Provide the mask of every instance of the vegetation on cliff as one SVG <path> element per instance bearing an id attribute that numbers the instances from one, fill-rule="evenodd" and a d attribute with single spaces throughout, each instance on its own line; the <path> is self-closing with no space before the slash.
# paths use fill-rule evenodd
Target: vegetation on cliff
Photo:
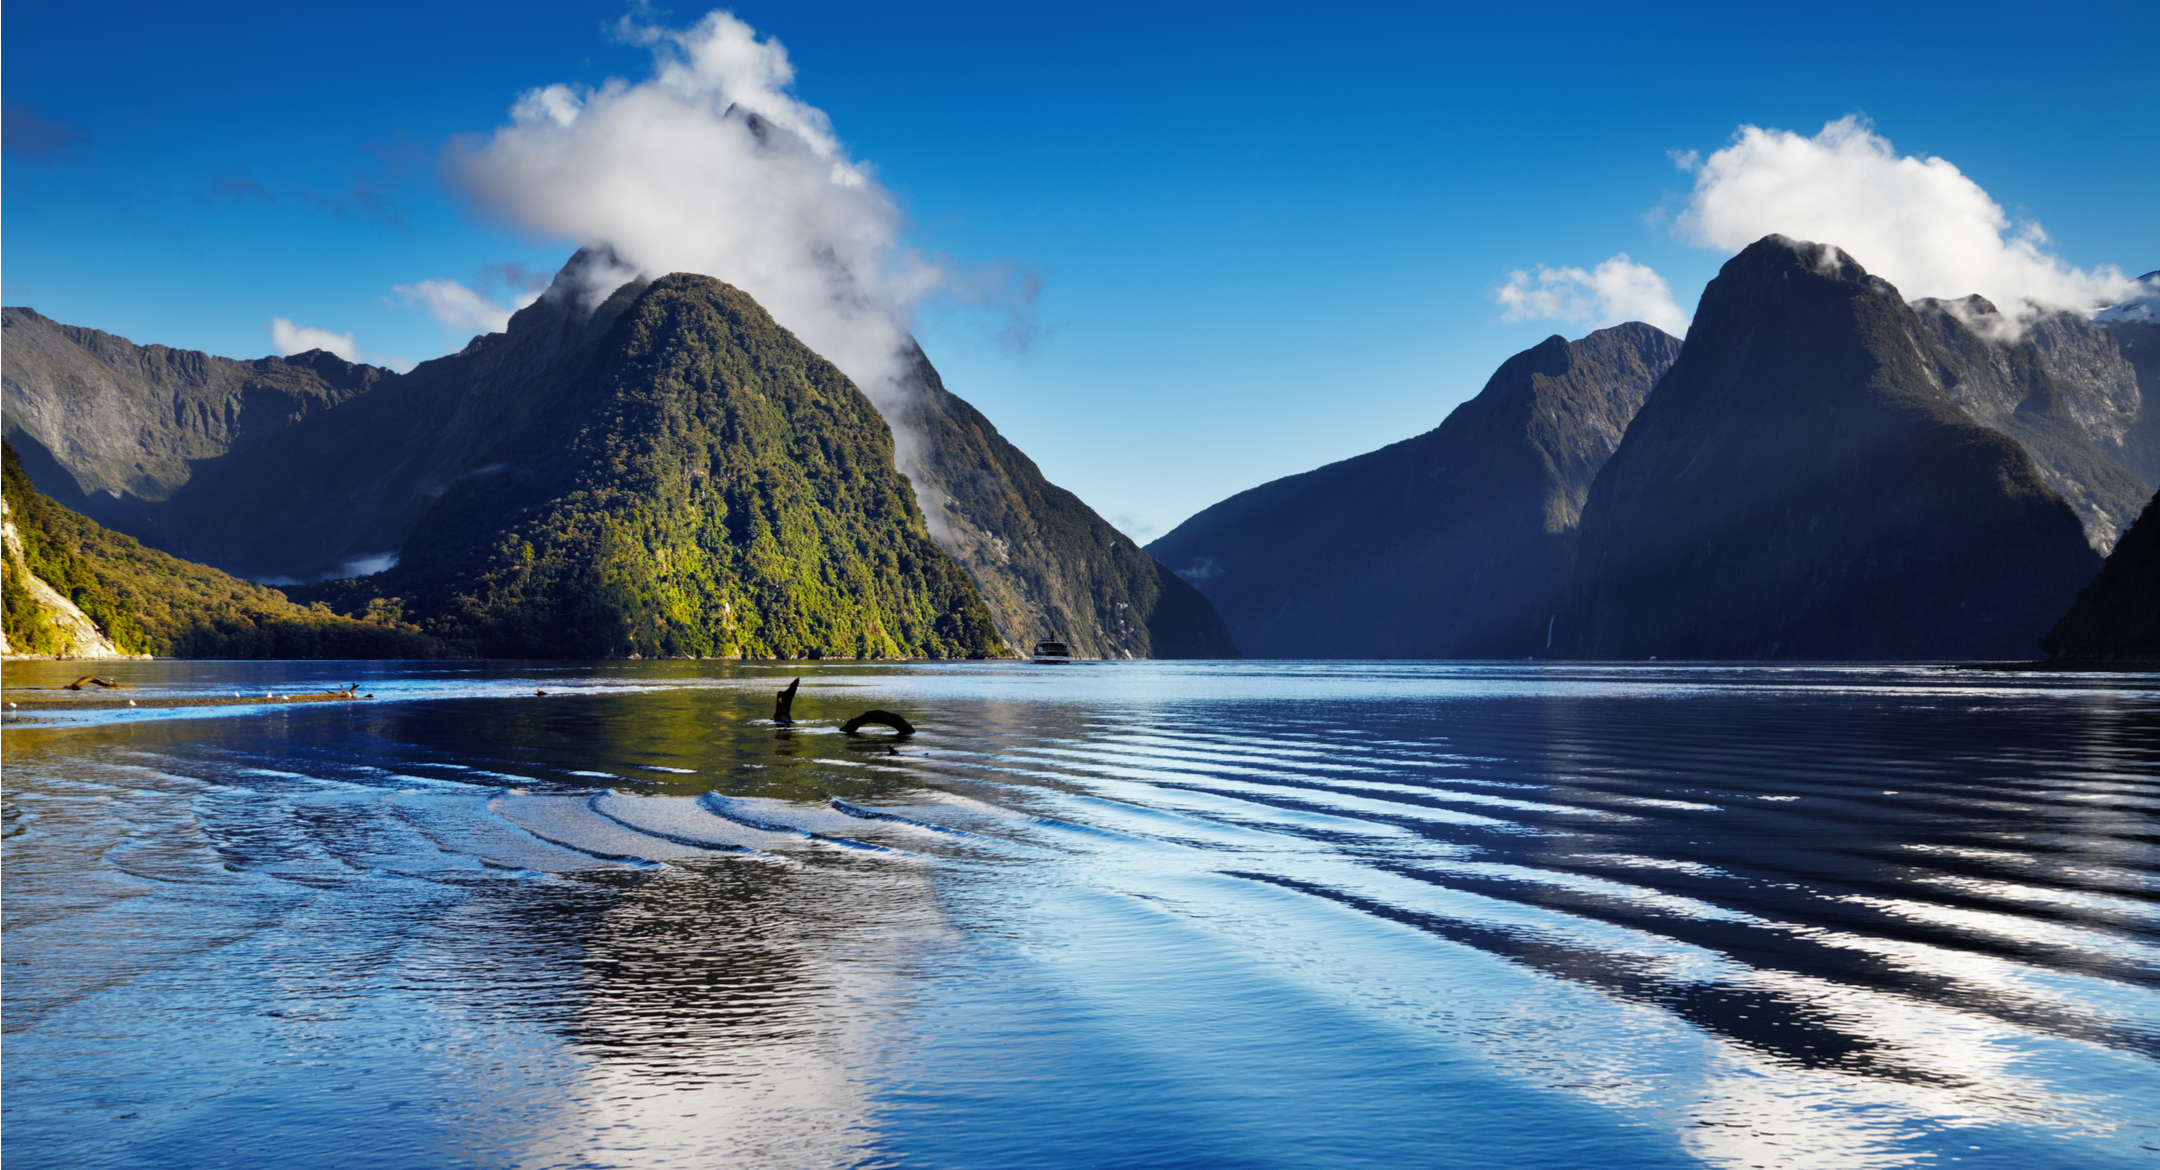
<path id="1" fill-rule="evenodd" d="M 23 572 L 34 574 L 76 605 L 122 652 L 177 657 L 295 658 L 414 657 L 441 652 L 438 643 L 377 605 L 372 621 L 338 616 L 326 608 L 296 605 L 282 593 L 146 547 L 52 501 L 35 489 L 11 445 L 4 447 L 4 495 L 8 520 L 20 541 L 21 561 L 9 554 L 0 586 L 0 613 L 10 649 L 19 653 L 65 653 L 69 648 L 53 620 L 34 599 Z"/>
<path id="2" fill-rule="evenodd" d="M 399 597 L 401 610 L 439 637 L 497 657 L 980 657 L 1004 653 L 994 623 L 964 571 L 931 541 L 907 480 L 894 470 L 892 436 L 873 406 L 842 373 L 774 322 L 746 293 L 708 277 L 679 274 L 622 288 L 595 316 L 610 323 L 553 361 L 475 443 L 472 465 L 418 520 L 397 567 L 379 575 L 309 586 L 295 593 L 351 613 Z"/>

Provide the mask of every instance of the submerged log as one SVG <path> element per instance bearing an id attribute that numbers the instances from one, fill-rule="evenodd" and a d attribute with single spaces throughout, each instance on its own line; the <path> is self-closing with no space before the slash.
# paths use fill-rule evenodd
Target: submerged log
<path id="1" fill-rule="evenodd" d="M 845 734 L 854 735 L 865 725 L 882 725 L 891 728 L 903 736 L 914 734 L 915 730 L 911 724 L 901 716 L 881 710 L 870 710 L 843 724 L 840 730 Z"/>
<path id="2" fill-rule="evenodd" d="M 83 676 L 66 685 L 64 689 L 80 691 L 85 683 L 92 683 L 103 688 L 116 688 L 124 686 L 113 679 L 93 675 L 91 676 Z"/>
<path id="3" fill-rule="evenodd" d="M 788 687 L 777 693 L 773 722 L 780 726 L 791 726 L 793 721 L 791 717 L 791 706 L 801 681 L 799 677 L 792 681 Z"/>

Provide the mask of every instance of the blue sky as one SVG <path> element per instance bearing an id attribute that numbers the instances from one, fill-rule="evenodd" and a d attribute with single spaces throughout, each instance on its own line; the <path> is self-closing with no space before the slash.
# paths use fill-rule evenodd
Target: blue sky
<path id="1" fill-rule="evenodd" d="M 1143 541 L 1229 493 L 1429 430 L 1509 355 L 1556 331 L 1578 337 L 1603 316 L 1514 319 L 1495 294 L 1520 270 L 1519 290 L 1589 293 L 1538 268 L 1593 270 L 1619 253 L 1656 272 L 1685 313 L 1738 236 L 1788 214 L 1736 177 L 1722 205 L 1698 193 L 1700 171 L 1748 125 L 1811 136 L 1849 116 L 1848 146 L 1918 185 L 1855 201 L 1820 173 L 1860 156 L 1765 140 L 1731 165 L 1804 190 L 1798 218 L 1897 249 L 1912 223 L 1957 215 L 1982 191 L 2011 221 L 2046 229 L 2025 252 L 2078 276 L 2160 268 L 2160 132 L 2149 64 L 2160 22 L 2148 5 L 2089 10 L 2075 19 L 2004 5 L 1118 6 L 739 4 L 728 11 L 788 51 L 794 100 L 828 114 L 833 136 L 899 206 L 898 249 L 1004 290 L 1005 311 L 936 295 L 907 302 L 913 328 L 947 379 L 1058 481 Z M 615 34 L 622 4 L 71 5 L 15 0 L 3 14 L 8 146 L 0 188 L 3 300 L 132 338 L 243 358 L 273 352 L 273 319 L 351 336 L 365 354 L 424 361 L 464 342 L 398 287 L 445 279 L 507 301 L 524 272 L 552 273 L 577 242 L 534 227 L 443 166 L 446 146 L 485 143 L 526 90 L 650 78 L 654 53 Z M 1914 284 L 1963 278 L 1952 259 L 1914 253 L 1889 274 L 1911 295 L 1964 293 Z M 639 9 L 644 27 L 689 29 L 707 8 Z M 1038 283 L 1021 348 L 1013 345 L 1013 299 Z M 1891 156 L 1947 159 L 1962 178 L 1914 163 L 1897 172 Z"/>

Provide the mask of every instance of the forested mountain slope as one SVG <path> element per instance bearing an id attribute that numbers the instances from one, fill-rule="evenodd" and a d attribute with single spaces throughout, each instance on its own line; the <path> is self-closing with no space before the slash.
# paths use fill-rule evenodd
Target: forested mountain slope
<path id="1" fill-rule="evenodd" d="M 4 446 L 4 582 L 0 582 L 7 653 L 90 656 L 105 652 L 180 657 L 315 658 L 416 657 L 442 653 L 443 645 L 376 606 L 369 620 L 356 620 L 292 602 L 282 593 L 146 547 L 132 537 L 110 531 L 37 492 L 11 445 Z"/>
<path id="2" fill-rule="evenodd" d="M 893 469 L 891 434 L 873 406 L 841 372 L 780 327 L 746 293 L 709 278 L 680 274 L 620 288 L 574 344 L 473 437 L 473 470 L 454 480 L 419 519 L 393 570 L 297 591 L 349 612 L 370 599 L 395 595 L 426 628 L 495 656 L 958 657 L 1001 654 L 996 628 L 966 574 L 931 541 L 906 480 Z"/>

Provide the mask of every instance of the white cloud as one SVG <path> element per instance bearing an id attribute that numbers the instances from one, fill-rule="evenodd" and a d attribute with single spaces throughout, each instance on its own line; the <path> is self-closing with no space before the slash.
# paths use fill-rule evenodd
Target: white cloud
<path id="1" fill-rule="evenodd" d="M 1813 138 L 1789 131 L 1742 126 L 1731 145 L 1703 159 L 1682 155 L 1675 161 L 1697 176 L 1692 198 L 1675 226 L 1683 239 L 1733 252 L 1770 233 L 1837 245 L 1908 297 L 1956 298 L 1979 292 L 2012 317 L 2029 316 L 2036 306 L 2088 310 L 2132 294 L 2135 285 L 2112 266 L 2080 271 L 2047 250 L 2048 238 L 2036 222 L 2014 223 L 1988 193 L 1945 158 L 1901 155 L 1866 123 L 1850 116 L 1829 123 Z"/>
<path id="2" fill-rule="evenodd" d="M 393 287 L 409 305 L 423 303 L 432 316 L 447 329 L 464 336 L 505 331 L 512 314 L 537 300 L 541 290 L 534 289 L 521 293 L 510 306 L 501 305 L 456 280 L 438 279 Z"/>
<path id="3" fill-rule="evenodd" d="M 400 558 L 398 552 L 394 550 L 380 553 L 364 555 L 349 560 L 333 571 L 332 577 L 357 577 L 373 575 L 395 567 Z"/>
<path id="4" fill-rule="evenodd" d="M 786 92 L 795 75 L 785 49 L 726 12 L 713 12 L 683 31 L 623 22 L 622 37 L 653 49 L 654 73 L 641 83 L 611 80 L 595 90 L 555 84 L 527 92 L 514 104 L 511 123 L 451 154 L 451 170 L 480 207 L 534 233 L 609 250 L 632 270 L 608 278 L 687 272 L 708 274 L 742 288 L 816 351 L 838 365 L 893 419 L 902 389 L 912 312 L 928 298 L 940 294 L 996 305 L 975 276 L 903 247 L 901 209 L 867 166 L 848 157 L 825 114 Z M 586 290 L 596 299 L 613 287 Z"/>
<path id="5" fill-rule="evenodd" d="M 1521 269 L 1510 273 L 1507 283 L 1494 290 L 1491 297 L 1504 306 L 1503 320 L 1513 322 L 1535 319 L 1554 319 L 1574 323 L 1589 322 L 1594 329 L 1629 321 L 1642 321 L 1674 335 L 1685 334 L 1689 318 L 1674 301 L 1668 283 L 1649 266 L 1635 263 L 1623 252 L 1599 264 L 1595 269 L 1539 267 L 1534 275 Z"/>
<path id="6" fill-rule="evenodd" d="M 328 351 L 349 362 L 361 362 L 362 357 L 353 333 L 336 334 L 326 330 L 298 325 L 288 319 L 280 317 L 272 320 L 266 327 L 278 352 L 286 356 L 315 349 Z"/>
<path id="7" fill-rule="evenodd" d="M 275 349 L 284 356 L 320 349 L 331 353 L 348 362 L 381 365 L 403 372 L 410 370 L 414 363 L 405 357 L 366 354 L 359 348 L 352 332 L 340 334 L 323 329 L 297 324 L 286 318 L 278 317 L 265 324 Z"/>

